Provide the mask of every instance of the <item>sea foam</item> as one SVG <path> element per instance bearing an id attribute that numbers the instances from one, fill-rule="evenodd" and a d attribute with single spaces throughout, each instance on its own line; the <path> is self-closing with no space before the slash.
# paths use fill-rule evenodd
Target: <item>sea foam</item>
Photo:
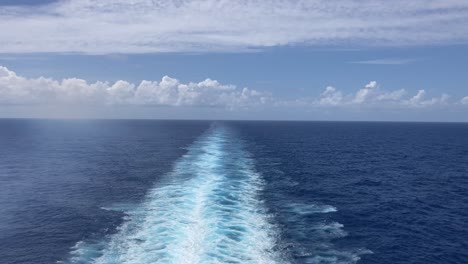
<path id="1" fill-rule="evenodd" d="M 132 209 L 127 210 L 128 219 L 118 228 L 118 232 L 108 238 L 100 254 L 96 254 L 96 250 L 91 250 L 89 244 L 81 243 L 76 245 L 69 263 L 223 263 L 285 263 L 281 253 L 275 250 L 277 236 L 276 229 L 259 196 L 264 184 L 262 178 L 254 169 L 249 153 L 243 149 L 241 141 L 234 136 L 226 128 L 214 127 L 188 148 L 188 152 L 177 161 L 172 171 L 148 193 L 144 202 Z"/>

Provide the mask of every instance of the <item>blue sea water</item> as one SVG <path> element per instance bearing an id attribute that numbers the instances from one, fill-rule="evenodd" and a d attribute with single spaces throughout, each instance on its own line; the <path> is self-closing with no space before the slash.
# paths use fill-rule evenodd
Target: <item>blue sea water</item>
<path id="1" fill-rule="evenodd" d="M 311 122 L 253 122 L 88 120 L 24 120 L 0 119 L 0 263 L 393 263 L 468 263 L 468 124 L 419 123 Z"/>

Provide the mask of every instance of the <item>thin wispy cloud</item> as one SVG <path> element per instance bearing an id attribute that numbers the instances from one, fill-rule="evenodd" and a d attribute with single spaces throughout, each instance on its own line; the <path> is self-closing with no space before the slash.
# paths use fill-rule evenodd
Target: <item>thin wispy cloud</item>
<path id="1" fill-rule="evenodd" d="M 391 58 L 388 58 L 384 59 L 377 59 L 371 60 L 353 61 L 349 63 L 356 64 L 360 64 L 379 65 L 401 65 L 410 64 L 415 62 L 419 60 L 415 59 L 407 59 Z"/>
<path id="2" fill-rule="evenodd" d="M 2 54 L 4 55 L 0 55 L 0 62 L 3 61 L 44 61 L 48 60 L 48 58 L 44 56 L 36 56 L 30 55 L 14 54 L 10 55 Z"/>
<path id="3" fill-rule="evenodd" d="M 338 1 L 318 0 L 305 1 L 297 0 L 292 1 L 270 0 L 261 1 L 247 0 L 230 1 L 216 0 L 135 0 L 131 1 L 117 0 L 68 0 L 37 6 L 0 6 L 0 52 L 7 53 L 42 52 L 76 52 L 98 54 L 119 53 L 239 51 L 286 45 L 340 45 L 375 46 L 428 45 L 468 43 L 468 0 L 396 0 L 389 2 L 385 0 L 367 1 L 343 0 Z"/>

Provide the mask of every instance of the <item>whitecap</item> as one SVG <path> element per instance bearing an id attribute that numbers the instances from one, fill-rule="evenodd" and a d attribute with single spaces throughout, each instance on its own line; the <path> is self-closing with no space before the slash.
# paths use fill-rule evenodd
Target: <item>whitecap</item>
<path id="1" fill-rule="evenodd" d="M 310 204 L 296 203 L 292 203 L 288 205 L 288 207 L 289 211 L 302 215 L 314 214 L 319 213 L 326 213 L 337 212 L 337 208 L 330 205 L 322 205 Z"/>

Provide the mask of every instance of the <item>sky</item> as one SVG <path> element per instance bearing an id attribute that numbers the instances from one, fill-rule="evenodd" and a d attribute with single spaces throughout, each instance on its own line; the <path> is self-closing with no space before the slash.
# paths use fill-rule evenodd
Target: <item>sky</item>
<path id="1" fill-rule="evenodd" d="M 192 119 L 411 121 L 435 121 L 468 122 L 468 1 L 464 0 L 360 0 L 308 0 L 237 0 L 112 0 L 0 0 L 0 118 L 123 118 Z"/>

